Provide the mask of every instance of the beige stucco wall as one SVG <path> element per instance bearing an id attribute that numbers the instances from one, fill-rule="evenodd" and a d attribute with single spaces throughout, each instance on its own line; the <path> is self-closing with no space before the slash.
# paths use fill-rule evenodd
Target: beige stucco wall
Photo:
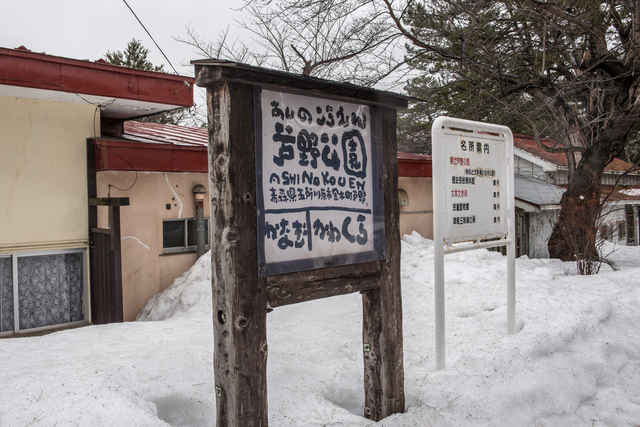
<path id="1" fill-rule="evenodd" d="M 125 172 L 104 171 L 97 173 L 97 185 L 98 197 L 108 197 L 110 184 L 122 189 L 127 189 L 135 182 L 134 186 L 128 191 L 121 191 L 111 187 L 110 197 L 130 197 L 130 206 L 120 207 L 121 217 L 123 292 L 123 309 L 125 321 L 134 320 L 141 309 L 152 296 L 165 289 L 195 263 L 197 257 L 195 253 L 163 254 L 162 222 L 166 218 L 194 218 L 196 213 L 194 196 L 192 190 L 195 185 L 202 184 L 208 189 L 208 173 L 151 173 L 137 172 Z M 105 227 L 107 208 L 99 208 L 99 225 Z M 204 206 L 204 216 L 209 218 L 209 193 L 206 194 Z M 170 210 L 166 209 L 166 204 L 170 204 Z"/>
<path id="2" fill-rule="evenodd" d="M 399 177 L 398 182 L 398 188 L 406 191 L 409 198 L 409 206 L 400 206 L 400 235 L 409 234 L 413 231 L 417 232 L 422 236 L 426 238 L 433 239 L 433 202 L 432 179 L 425 177 Z"/>
<path id="3" fill-rule="evenodd" d="M 94 136 L 94 131 L 99 132 L 99 114 L 95 115 L 97 121 L 94 128 L 95 106 L 86 104 L 71 104 L 0 96 L 0 252 L 12 252 L 22 250 L 86 246 L 88 236 L 86 154 L 86 139 Z"/>

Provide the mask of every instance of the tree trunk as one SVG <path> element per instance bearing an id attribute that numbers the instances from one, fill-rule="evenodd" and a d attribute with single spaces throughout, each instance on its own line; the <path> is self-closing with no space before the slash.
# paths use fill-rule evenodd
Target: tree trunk
<path id="1" fill-rule="evenodd" d="M 550 258 L 558 258 L 564 261 L 597 260 L 598 256 L 595 243 L 597 230 L 596 223 L 600 213 L 599 182 L 598 185 L 592 185 L 587 188 L 579 188 L 573 185 L 565 192 L 561 200 L 561 210 L 548 244 Z"/>
<path id="2" fill-rule="evenodd" d="M 613 156 L 605 149 L 598 150 L 592 149 L 584 154 L 576 169 L 574 176 L 561 200 L 561 210 L 548 244 L 549 253 L 551 258 L 558 258 L 564 261 L 574 261 L 591 263 L 599 261 L 599 255 L 596 249 L 597 222 L 601 214 L 601 179 L 605 167 Z M 584 274 L 589 274 L 589 267 Z M 595 147 L 601 147 L 605 144 L 600 144 Z"/>

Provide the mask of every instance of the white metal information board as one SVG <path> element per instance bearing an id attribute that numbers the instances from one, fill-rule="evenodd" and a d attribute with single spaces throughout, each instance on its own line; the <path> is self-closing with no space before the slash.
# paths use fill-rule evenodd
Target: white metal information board
<path id="1" fill-rule="evenodd" d="M 449 127 L 441 130 L 443 162 L 438 164 L 442 170 L 437 171 L 449 177 L 445 183 L 445 208 L 446 218 L 444 234 L 450 243 L 460 241 L 506 236 L 508 231 L 504 213 L 506 194 L 504 190 L 506 186 L 506 145 L 504 135 L 468 132 L 460 130 L 453 130 Z"/>
<path id="2" fill-rule="evenodd" d="M 515 332 L 515 230 L 513 164 L 513 135 L 508 127 L 440 116 L 432 125 L 432 148 L 434 215 L 434 282 L 436 325 L 436 368 L 440 369 L 445 367 L 444 286 L 444 254 L 468 250 L 501 246 L 507 246 L 507 327 L 509 335 Z"/>

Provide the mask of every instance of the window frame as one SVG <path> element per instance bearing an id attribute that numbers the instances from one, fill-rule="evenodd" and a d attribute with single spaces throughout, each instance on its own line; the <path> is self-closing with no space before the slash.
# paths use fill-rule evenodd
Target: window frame
<path id="1" fill-rule="evenodd" d="M 162 235 L 163 240 L 162 245 L 162 254 L 170 254 L 193 253 L 197 252 L 197 245 L 188 245 L 189 239 L 189 227 L 188 225 L 189 221 L 196 221 L 196 217 L 189 217 L 187 218 L 163 218 Z M 179 247 L 178 246 L 172 247 L 165 247 L 165 237 L 164 224 L 169 222 L 183 222 L 184 224 L 183 246 Z M 210 240 L 209 231 L 209 224 L 210 220 L 209 216 L 204 218 L 205 224 L 205 234 L 206 240 L 205 247 L 205 251 L 210 250 L 210 245 L 208 241 Z"/>
<path id="2" fill-rule="evenodd" d="M 84 246 L 79 248 L 35 251 L 0 253 L 0 258 L 7 258 L 11 259 L 12 273 L 13 299 L 13 303 L 14 323 L 11 331 L 0 332 L 0 338 L 10 336 L 17 335 L 21 333 L 31 333 L 69 327 L 85 325 L 89 324 L 90 320 L 89 266 L 88 251 Z M 23 258 L 67 254 L 72 253 L 82 253 L 82 276 L 83 284 L 82 307 L 83 319 L 78 321 L 49 325 L 25 329 L 21 329 L 19 324 L 20 316 L 18 268 L 18 259 Z"/>

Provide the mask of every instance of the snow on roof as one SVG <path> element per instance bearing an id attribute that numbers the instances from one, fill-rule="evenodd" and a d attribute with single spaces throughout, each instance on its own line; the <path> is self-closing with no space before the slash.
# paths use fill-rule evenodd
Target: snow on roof
<path id="1" fill-rule="evenodd" d="M 609 198 L 610 201 L 620 202 L 624 202 L 632 204 L 638 204 L 640 201 L 640 186 L 637 185 L 633 187 L 622 187 L 604 186 L 601 187 L 601 191 L 604 197 L 611 195 Z"/>

